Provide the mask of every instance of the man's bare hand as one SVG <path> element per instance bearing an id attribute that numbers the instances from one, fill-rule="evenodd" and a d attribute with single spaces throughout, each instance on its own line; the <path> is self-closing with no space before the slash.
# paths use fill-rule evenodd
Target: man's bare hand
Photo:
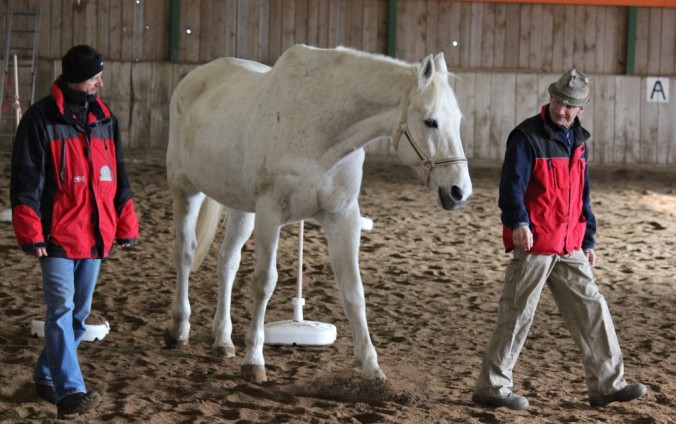
<path id="1" fill-rule="evenodd" d="M 25 252 L 27 255 L 39 258 L 42 257 L 47 257 L 48 255 L 46 249 L 47 248 L 35 248 L 34 250 Z"/>
<path id="2" fill-rule="evenodd" d="M 521 226 L 513 230 L 513 242 L 516 247 L 528 252 L 533 246 L 533 236 L 531 231 L 528 226 Z"/>
<path id="3" fill-rule="evenodd" d="M 596 263 L 597 257 L 595 252 L 594 249 L 588 249 L 583 251 L 588 260 L 590 265 L 593 267 Z"/>

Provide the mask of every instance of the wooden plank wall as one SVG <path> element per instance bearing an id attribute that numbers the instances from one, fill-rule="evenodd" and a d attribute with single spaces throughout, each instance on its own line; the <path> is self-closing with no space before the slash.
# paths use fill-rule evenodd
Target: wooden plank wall
<path id="1" fill-rule="evenodd" d="M 179 61 L 193 63 L 205 62 L 223 56 L 236 56 L 272 64 L 281 53 L 293 44 L 302 43 L 325 47 L 342 44 L 373 52 L 386 52 L 387 0 L 181 0 L 180 5 L 180 38 Z M 170 60 L 171 0 L 38 0 L 42 7 L 43 20 L 42 31 L 48 36 L 41 38 L 40 49 L 42 57 L 57 59 L 74 44 L 86 43 L 95 46 L 108 60 L 125 61 L 155 61 Z M 0 17 L 4 22 L 7 0 L 0 0 Z"/>
<path id="2" fill-rule="evenodd" d="M 399 10 L 397 56 L 410 61 L 416 61 L 427 52 L 445 51 L 452 67 L 466 69 L 486 69 L 529 70 L 539 72 L 558 72 L 574 66 L 592 73 L 624 73 L 626 50 L 627 8 L 619 7 L 581 6 L 463 2 L 452 2 L 441 0 L 421 0 L 417 1 L 399 1 L 398 6 Z M 659 54 L 659 46 L 653 54 Z"/>
<path id="3" fill-rule="evenodd" d="M 40 45 L 41 56 L 54 59 L 59 57 L 73 45 L 82 44 L 89 44 L 96 47 L 108 60 L 144 61 L 167 60 L 170 47 L 170 0 L 160 0 L 39 0 L 41 5 L 42 19 L 42 35 Z"/>
<path id="4" fill-rule="evenodd" d="M 225 56 L 233 56 L 273 64 L 283 51 L 297 43 L 303 43 L 320 47 L 333 47 L 339 45 L 346 45 L 370 52 L 386 52 L 387 0 L 235 0 L 213 1 L 187 0 L 182 3 L 181 13 L 180 52 L 181 61 L 199 63 Z"/>
<path id="5" fill-rule="evenodd" d="M 625 76 L 628 9 L 624 7 L 580 6 L 463 2 L 443 0 L 402 0 L 398 1 L 397 56 L 407 61 L 417 61 L 430 52 L 444 51 L 450 68 L 457 74 L 456 89 L 464 114 L 462 136 L 469 158 L 499 159 L 504 141 L 510 129 L 521 120 L 537 112 L 538 106 L 546 101 L 546 85 L 574 65 L 594 77 L 595 100 L 583 117 L 594 135 L 592 160 L 605 163 L 676 163 L 676 115 L 674 93 L 676 70 L 676 8 L 637 8 L 636 77 Z M 329 48 L 340 44 L 383 54 L 387 49 L 388 0 L 181 0 L 179 64 L 169 63 L 171 2 L 167 0 L 40 0 L 43 12 L 40 46 L 43 65 L 39 68 L 38 81 L 43 95 L 60 69 L 59 58 L 72 44 L 85 43 L 94 45 L 106 56 L 106 87 L 102 93 L 120 119 L 125 137 L 131 147 L 162 147 L 166 144 L 168 104 L 174 86 L 194 66 L 220 56 L 237 56 L 272 64 L 287 47 L 300 42 Z M 646 76 L 671 77 L 672 98 L 669 104 L 645 103 Z M 371 154 L 390 154 L 390 147 L 381 143 L 368 147 Z M 7 0 L 0 0 L 0 20 L 4 20 Z"/>
<path id="6" fill-rule="evenodd" d="M 442 0 L 400 0 L 397 4 L 397 57 L 410 61 L 419 61 L 427 53 L 444 51 L 451 66 L 456 69 L 502 70 L 558 73 L 575 66 L 589 73 L 623 74 L 626 66 L 628 7 L 473 2 Z M 341 44 L 370 52 L 383 53 L 387 52 L 388 0 L 180 0 L 179 63 L 201 63 L 223 56 L 236 56 L 272 65 L 286 48 L 299 42 L 329 48 Z M 40 2 L 43 14 L 40 53 L 43 58 L 57 59 L 74 44 L 87 43 L 96 47 L 110 61 L 166 61 L 170 59 L 171 19 L 171 0 L 20 0 L 24 2 Z M 676 8 L 638 7 L 637 14 L 635 73 L 639 75 L 676 75 Z M 0 19 L 4 20 L 7 0 L 0 0 Z"/>

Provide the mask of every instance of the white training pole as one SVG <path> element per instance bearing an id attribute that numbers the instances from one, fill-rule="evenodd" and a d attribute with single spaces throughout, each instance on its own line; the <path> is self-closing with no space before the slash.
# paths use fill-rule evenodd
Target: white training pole
<path id="1" fill-rule="evenodd" d="M 303 306 L 305 303 L 302 294 L 303 263 L 304 226 L 304 222 L 302 219 L 299 224 L 299 235 L 298 262 L 297 293 L 297 297 L 293 298 L 292 301 L 294 308 L 294 321 L 299 322 L 303 322 Z"/>
<path id="2" fill-rule="evenodd" d="M 337 334 L 336 327 L 332 324 L 313 321 L 307 321 L 303 319 L 303 313 L 302 309 L 305 301 L 302 295 L 303 240 L 304 234 L 304 221 L 301 220 L 299 224 L 298 274 L 297 283 L 297 297 L 292 298 L 292 302 L 294 309 L 294 320 L 279 321 L 266 324 L 264 336 L 266 345 L 330 345 L 336 340 Z"/>
<path id="3" fill-rule="evenodd" d="M 292 303 L 294 307 L 294 320 L 272 322 L 265 325 L 265 344 L 272 345 L 330 345 L 336 340 L 337 334 L 336 327 L 332 324 L 313 321 L 304 321 L 302 308 L 305 303 L 302 293 L 304 220 L 301 220 L 299 224 L 298 274 L 297 283 L 297 297 L 292 298 Z M 373 227 L 373 221 L 369 218 L 365 217 L 361 217 L 361 231 L 370 231 Z"/>
<path id="4" fill-rule="evenodd" d="M 18 70 L 18 63 L 17 54 L 13 55 L 14 69 L 14 80 L 15 86 L 14 101 L 13 106 L 15 110 L 16 125 L 17 129 L 22 115 L 21 109 L 19 93 Z"/>

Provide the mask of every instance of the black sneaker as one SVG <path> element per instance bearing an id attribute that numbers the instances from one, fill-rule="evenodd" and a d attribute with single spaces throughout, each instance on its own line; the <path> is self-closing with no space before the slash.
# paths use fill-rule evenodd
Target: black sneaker
<path id="1" fill-rule="evenodd" d="M 527 409 L 529 405 L 527 398 L 512 393 L 505 396 L 490 396 L 473 394 L 472 399 L 473 403 L 485 406 L 494 407 L 506 407 L 513 410 L 520 410 Z"/>
<path id="2" fill-rule="evenodd" d="M 101 397 L 99 393 L 95 391 L 91 391 L 86 393 L 75 393 L 67 396 L 59 401 L 57 405 L 58 410 L 57 415 L 57 419 L 72 419 L 95 409 L 101 401 Z"/>
<path id="3" fill-rule="evenodd" d="M 631 384 L 616 392 L 611 394 L 590 398 L 589 402 L 592 407 L 603 407 L 613 402 L 627 402 L 638 398 L 644 395 L 647 391 L 646 387 L 642 384 Z"/>
<path id="4" fill-rule="evenodd" d="M 43 399 L 49 402 L 49 403 L 56 404 L 56 395 L 54 386 L 46 384 L 35 383 L 36 394 Z"/>

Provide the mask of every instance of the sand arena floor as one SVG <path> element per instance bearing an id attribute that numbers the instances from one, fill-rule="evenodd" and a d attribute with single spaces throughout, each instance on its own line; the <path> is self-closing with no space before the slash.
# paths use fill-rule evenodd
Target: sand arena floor
<path id="1" fill-rule="evenodd" d="M 238 377 L 249 315 L 253 244 L 246 245 L 233 300 L 234 338 L 239 356 L 228 361 L 211 353 L 211 325 L 216 303 L 215 257 L 218 246 L 191 279 L 192 332 L 188 348 L 168 351 L 163 345 L 163 332 L 174 290 L 172 215 L 162 152 L 129 151 L 128 166 L 141 225 L 140 243 L 129 251 L 118 251 L 104 264 L 93 303 L 94 318 L 108 320 L 112 330 L 105 340 L 81 344 L 80 360 L 89 387 L 100 390 L 105 397 L 96 414 L 85 417 L 82 422 L 141 423 L 531 423 L 590 422 L 647 424 L 675 422 L 676 400 L 675 322 L 676 168 L 592 167 L 593 204 L 599 225 L 596 276 L 612 312 L 623 350 L 627 380 L 646 384 L 650 392 L 639 401 L 597 409 L 589 408 L 579 355 L 547 290 L 543 295 L 530 336 L 515 371 L 516 390 L 530 399 L 531 407 L 527 411 L 490 410 L 469 402 L 484 348 L 494 324 L 505 264 L 510 257 L 501 250 L 499 211 L 496 206 L 499 169 L 495 164 L 470 163 L 475 193 L 467 207 L 450 213 L 437 208 L 432 194 L 424 193 L 410 171 L 394 161 L 368 158 L 361 197 L 362 214 L 375 220 L 373 231 L 363 233 L 360 259 L 370 330 L 387 382 L 367 382 L 354 372 L 350 329 L 338 299 L 321 228 L 309 221 L 305 226 L 304 290 L 306 319 L 334 323 L 338 330 L 338 341 L 329 347 L 265 347 L 269 382 L 257 386 Z M 30 375 L 43 341 L 29 335 L 30 320 L 42 314 L 40 272 L 35 261 L 18 250 L 10 223 L 0 223 L 0 318 L 0 422 L 42 423 L 55 417 L 55 408 L 35 397 Z M 284 228 L 279 253 L 279 283 L 268 308 L 267 321 L 291 319 L 297 264 L 296 225 Z M 9 208 L 9 152 L 1 152 L 0 209 Z"/>

